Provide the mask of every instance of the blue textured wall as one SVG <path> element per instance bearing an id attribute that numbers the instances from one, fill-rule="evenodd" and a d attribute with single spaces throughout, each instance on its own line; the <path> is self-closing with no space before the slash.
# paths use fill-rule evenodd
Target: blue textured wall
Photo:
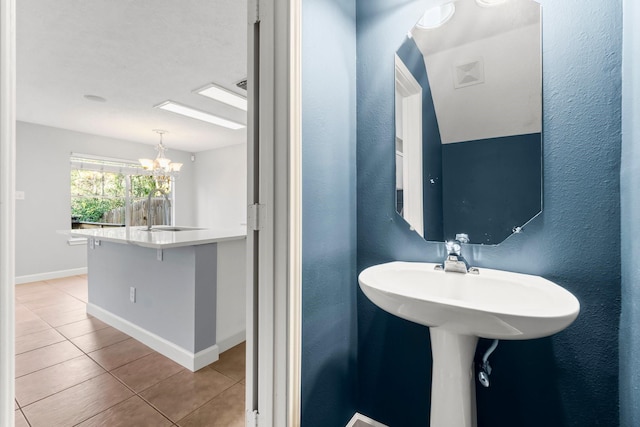
<path id="1" fill-rule="evenodd" d="M 539 213 L 541 208 L 541 158 L 542 150 L 540 133 L 533 133 L 446 144 L 442 145 L 443 192 L 444 234 L 445 240 L 453 240 L 458 233 L 466 233 L 471 243 L 496 245 L 510 236 L 514 227 L 522 226 Z"/>
<path id="2" fill-rule="evenodd" d="M 640 252 L 640 240 L 634 236 L 640 236 L 640 119 L 640 57 L 638 53 L 640 49 L 640 6 L 637 0 L 624 0 L 623 66 L 623 77 L 622 126 L 623 134 L 622 147 L 621 188 L 622 223 L 621 232 L 622 260 L 622 309 L 620 327 L 620 422 L 621 427 L 634 427 L 640 425 L 640 333 L 637 329 L 640 325 Z"/>
<path id="3" fill-rule="evenodd" d="M 302 426 L 344 427 L 355 411 L 356 363 L 356 238 L 356 168 L 355 164 L 356 124 L 355 80 L 356 76 L 355 29 L 355 5 L 354 1 L 330 0 L 303 0 L 302 65 L 303 89 L 302 139 L 303 200 L 302 379 Z"/>
<path id="4" fill-rule="evenodd" d="M 620 176 L 621 4 L 619 0 L 543 1 L 544 211 L 521 234 L 513 236 L 499 246 L 466 248 L 466 256 L 474 265 L 542 275 L 575 293 L 582 305 L 581 315 L 571 327 L 555 336 L 538 340 L 502 342 L 493 359 L 492 388 L 478 391 L 479 427 L 615 426 L 618 422 L 618 327 L 620 308 Z M 394 113 L 393 54 L 429 2 L 425 0 L 362 0 L 357 2 L 358 106 L 357 114 L 358 134 L 357 154 L 358 204 L 358 270 L 377 263 L 394 260 L 439 261 L 443 256 L 442 245 L 423 242 L 396 214 L 394 206 Z M 431 356 L 427 329 L 384 313 L 358 292 L 358 410 L 390 426 L 428 425 Z"/>

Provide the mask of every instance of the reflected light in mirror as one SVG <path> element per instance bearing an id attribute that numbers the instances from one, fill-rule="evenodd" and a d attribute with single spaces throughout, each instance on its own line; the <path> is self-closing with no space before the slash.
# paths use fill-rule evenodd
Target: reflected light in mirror
<path id="1" fill-rule="evenodd" d="M 441 26 L 451 19 L 455 12 L 455 5 L 451 2 L 428 9 L 417 23 L 417 26 L 423 29 L 433 29 L 437 28 Z"/>

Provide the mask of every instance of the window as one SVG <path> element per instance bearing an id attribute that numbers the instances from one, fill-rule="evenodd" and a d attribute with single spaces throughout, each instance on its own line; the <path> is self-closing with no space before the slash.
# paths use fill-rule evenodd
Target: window
<path id="1" fill-rule="evenodd" d="M 162 189 L 166 197 L 160 191 L 151 198 L 150 212 L 153 225 L 172 224 L 173 192 L 173 179 L 159 179 L 143 169 L 134 162 L 86 155 L 72 154 L 71 159 L 70 185 L 71 199 L 71 228 L 121 227 L 126 226 L 142 226 L 148 224 L 148 195 L 154 188 Z"/>

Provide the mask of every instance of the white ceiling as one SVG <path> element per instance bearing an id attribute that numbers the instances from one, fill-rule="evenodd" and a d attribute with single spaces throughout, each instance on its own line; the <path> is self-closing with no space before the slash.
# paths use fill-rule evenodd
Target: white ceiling
<path id="1" fill-rule="evenodd" d="M 410 31 L 416 43 L 425 56 L 474 42 L 474 41 L 513 31 L 529 25 L 540 25 L 541 5 L 535 1 L 527 0 L 514 0 L 491 7 L 479 6 L 475 0 L 453 0 L 455 7 L 455 12 L 449 21 L 440 27 L 433 29 L 422 29 L 416 25 Z"/>
<path id="2" fill-rule="evenodd" d="M 169 132 L 164 138 L 165 145 L 171 148 L 195 152 L 246 141 L 246 129 L 230 130 L 152 107 L 168 99 L 246 124 L 246 113 L 191 92 L 209 83 L 214 83 L 240 94 L 247 95 L 234 84 L 247 76 L 247 1 L 242 0 L 21 0 L 17 2 L 17 120 L 148 144 L 157 144 L 158 136 L 151 129 L 164 129 Z M 103 103 L 84 99 L 87 94 L 100 96 L 108 100 Z"/>

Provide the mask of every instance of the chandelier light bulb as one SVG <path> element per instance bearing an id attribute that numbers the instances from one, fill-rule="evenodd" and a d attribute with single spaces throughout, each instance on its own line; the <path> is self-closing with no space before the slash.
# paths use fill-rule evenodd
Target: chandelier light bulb
<path id="1" fill-rule="evenodd" d="M 170 159 L 166 157 L 165 152 L 169 150 L 163 145 L 163 135 L 168 131 L 156 129 L 153 131 L 160 135 L 160 141 L 156 147 L 158 154 L 154 160 L 145 158 L 139 159 L 139 162 L 144 169 L 152 172 L 156 176 L 176 176 L 182 167 L 182 163 L 173 163 Z"/>

